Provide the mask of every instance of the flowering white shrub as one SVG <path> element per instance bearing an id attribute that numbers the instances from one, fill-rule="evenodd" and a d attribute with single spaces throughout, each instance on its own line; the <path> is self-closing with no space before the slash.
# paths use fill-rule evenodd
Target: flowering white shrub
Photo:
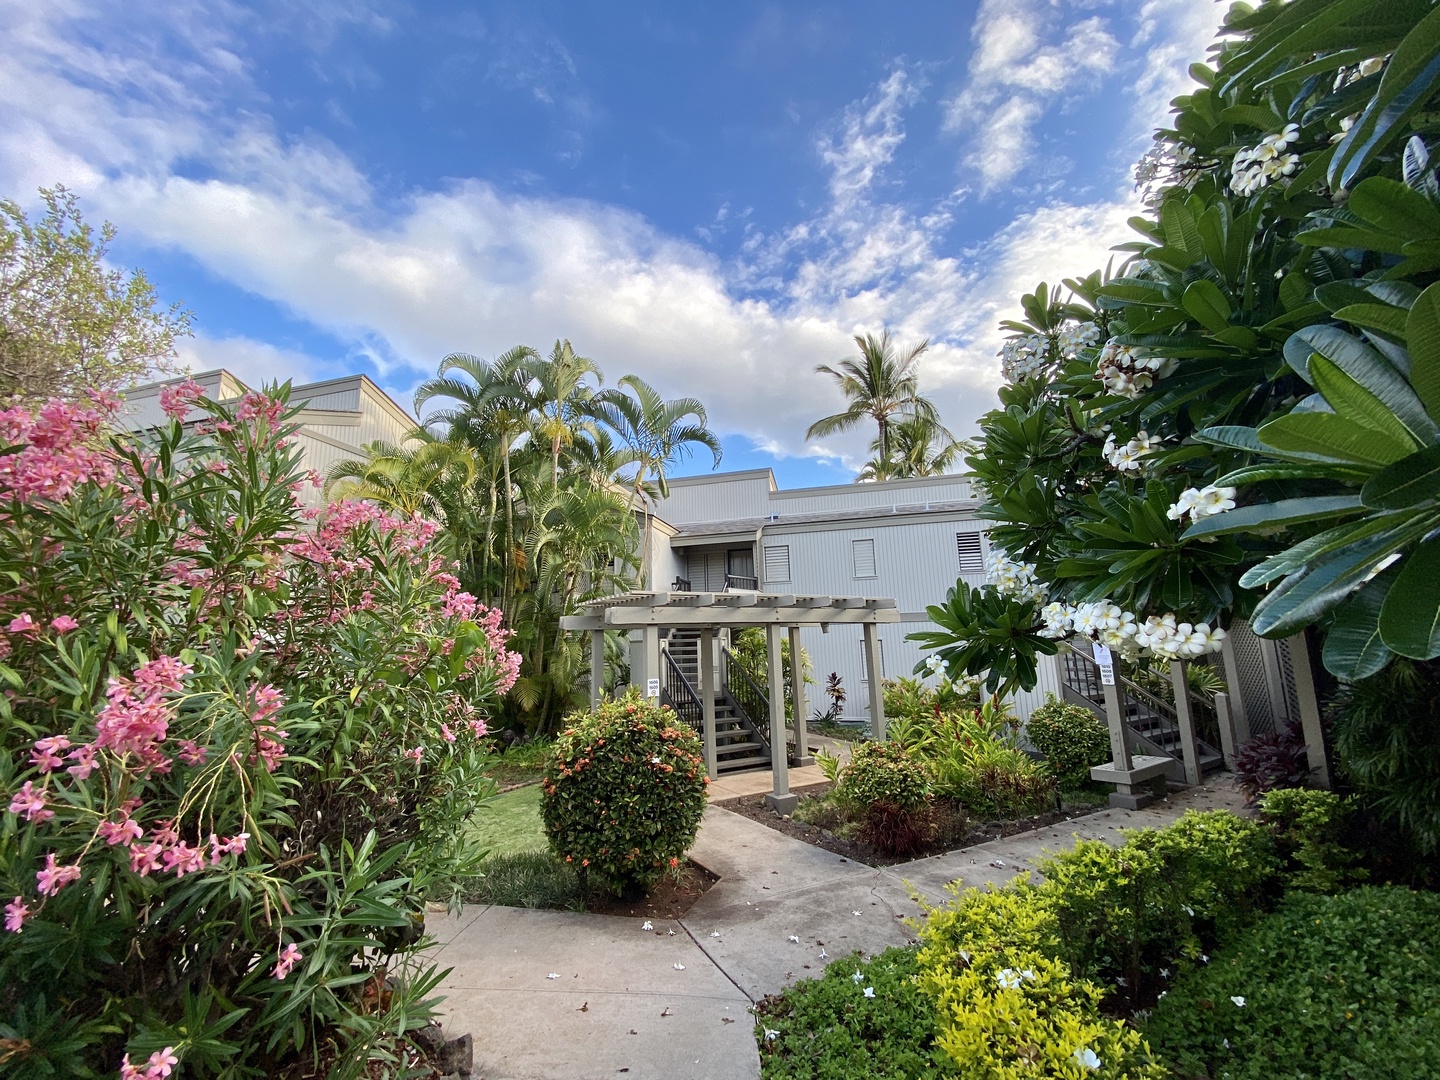
<path id="1" fill-rule="evenodd" d="M 998 594 L 1022 600 L 1043 601 L 1048 594 L 1048 587 L 1036 577 L 1034 564 L 1022 563 L 1012 560 L 1002 552 L 993 552 L 987 561 L 987 582 Z"/>
<path id="2" fill-rule="evenodd" d="M 1231 189 L 1236 195 L 1247 196 L 1256 193 L 1276 180 L 1293 175 L 1300 168 L 1300 155 L 1288 149 L 1299 140 L 1299 126 L 1290 123 L 1280 132 L 1266 135 L 1257 146 L 1244 148 L 1237 152 L 1232 162 Z"/>
<path id="3" fill-rule="evenodd" d="M 1118 444 L 1113 431 L 1108 436 L 1102 451 L 1108 463 L 1120 473 L 1139 474 L 1143 468 L 1143 458 L 1158 451 L 1161 439 L 1150 436 L 1146 430 L 1140 430 L 1123 445 Z"/>
<path id="4" fill-rule="evenodd" d="M 1178 500 L 1167 511 L 1167 516 L 1172 520 L 1181 521 L 1188 515 L 1195 521 L 1235 508 L 1236 489 L 1232 487 L 1218 487 L 1214 485 L 1209 485 L 1202 489 L 1188 488 L 1182 492 Z"/>
<path id="5" fill-rule="evenodd" d="M 1130 398 L 1136 398 L 1143 392 L 1153 387 L 1168 371 L 1173 362 L 1161 357 L 1146 357 L 1138 355 L 1132 346 L 1122 345 L 1112 340 L 1106 343 L 1101 350 L 1097 363 L 1095 378 L 1102 382 L 1107 392 Z"/>
<path id="6" fill-rule="evenodd" d="M 1164 660 L 1191 659 L 1221 650 L 1225 631 L 1203 623 L 1178 622 L 1174 613 L 1149 617 L 1141 624 L 1134 613 L 1125 611 L 1107 600 L 1077 605 L 1053 602 L 1041 610 L 1043 636 L 1061 640 L 1079 636 L 1098 642 L 1118 652 L 1124 659 L 1133 660 L 1146 656 Z"/>
<path id="7" fill-rule="evenodd" d="M 1003 344 L 999 354 L 1002 362 L 1002 374 L 1008 382 L 1015 383 L 1034 378 L 1046 371 L 1053 361 L 1067 362 L 1076 359 L 1083 349 L 1093 346 L 1099 341 L 1101 330 L 1094 322 L 1069 323 L 1050 334 L 1037 333 L 1012 337 Z"/>

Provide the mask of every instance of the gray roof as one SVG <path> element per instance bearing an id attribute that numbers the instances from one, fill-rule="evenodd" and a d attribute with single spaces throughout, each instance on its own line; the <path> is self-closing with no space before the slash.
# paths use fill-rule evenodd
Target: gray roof
<path id="1" fill-rule="evenodd" d="M 720 521 L 693 522 L 673 526 L 676 538 L 734 534 L 755 531 L 763 526 L 768 528 L 821 523 L 856 521 L 878 521 L 889 517 L 974 511 L 978 505 L 978 500 L 955 501 L 951 500 L 889 507 L 877 506 L 749 518 Z"/>

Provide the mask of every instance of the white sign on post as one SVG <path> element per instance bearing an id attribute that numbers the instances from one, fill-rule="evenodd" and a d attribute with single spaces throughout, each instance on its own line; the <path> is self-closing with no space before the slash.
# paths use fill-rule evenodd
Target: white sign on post
<path id="1" fill-rule="evenodd" d="M 653 698 L 658 699 L 660 695 L 660 680 L 657 678 L 651 678 L 647 680 L 646 691 L 647 698 Z"/>
<path id="2" fill-rule="evenodd" d="M 1101 681 L 1102 685 L 1116 685 L 1116 679 L 1111 650 L 1105 645 L 1095 642 L 1092 647 L 1093 656 L 1100 670 Z"/>

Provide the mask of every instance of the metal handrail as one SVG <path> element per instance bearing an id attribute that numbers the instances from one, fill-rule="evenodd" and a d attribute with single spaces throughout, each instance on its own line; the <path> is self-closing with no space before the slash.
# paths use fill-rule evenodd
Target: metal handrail
<path id="1" fill-rule="evenodd" d="M 697 730 L 703 733 L 704 711 L 700 696 L 678 665 L 668 649 L 663 651 L 665 666 L 665 691 L 672 709 L 684 720 Z"/>
<path id="2" fill-rule="evenodd" d="M 725 590 L 738 589 L 749 591 L 758 591 L 759 583 L 758 577 L 727 574 L 725 576 Z"/>
<path id="3" fill-rule="evenodd" d="M 691 580 L 677 576 L 672 584 L 671 591 L 676 592 L 693 592 Z"/>
<path id="4" fill-rule="evenodd" d="M 721 646 L 722 670 L 721 677 L 722 687 L 750 723 L 760 741 L 768 748 L 770 744 L 769 725 L 769 699 L 768 690 L 760 686 L 741 663 L 734 656 L 728 648 Z"/>

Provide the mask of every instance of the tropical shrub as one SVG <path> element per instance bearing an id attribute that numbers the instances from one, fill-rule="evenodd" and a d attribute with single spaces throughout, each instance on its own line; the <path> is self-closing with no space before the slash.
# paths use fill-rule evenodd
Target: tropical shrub
<path id="1" fill-rule="evenodd" d="M 930 783 L 923 764 L 901 745 L 891 742 L 864 741 L 852 746 L 850 763 L 840 775 L 840 789 L 846 799 L 859 807 L 867 807 L 885 801 L 901 808 L 915 808 L 923 805 L 930 796 Z"/>
<path id="2" fill-rule="evenodd" d="M 916 679 L 898 677 L 885 680 L 882 685 L 883 704 L 888 724 L 897 718 L 931 718 L 958 711 L 975 711 L 981 707 L 978 680 L 970 679 L 955 681 L 943 677 L 933 686 Z"/>
<path id="3" fill-rule="evenodd" d="M 1368 874 L 1358 866 L 1358 854 L 1345 844 L 1347 820 L 1354 806 L 1329 790 L 1283 789 L 1266 793 L 1260 800 L 1260 809 L 1275 838 L 1278 852 L 1289 866 L 1285 881 L 1290 889 L 1327 893 L 1336 892 L 1365 878 Z"/>
<path id="4" fill-rule="evenodd" d="M 1090 981 L 1073 975 L 1068 965 L 1055 957 L 1060 948 L 1059 925 L 1040 889 L 1023 879 L 998 890 L 967 890 L 945 907 L 930 910 L 921 937 L 919 988 L 933 1002 L 941 1025 L 935 1044 L 949 1056 L 959 1075 L 996 1078 L 1086 1075 L 1157 1078 L 1165 1074 L 1153 1064 L 1139 1033 L 1122 1022 L 1102 1017 L 1099 1007 L 1105 991 Z"/>
<path id="5" fill-rule="evenodd" d="M 161 393 L 168 424 L 139 437 L 109 431 L 114 402 L 0 412 L 6 452 L 0 459 L 0 680 L 0 784 L 10 811 L 0 816 L 0 889 L 8 900 L 0 943 L 0 1032 L 8 1077 L 97 1074 L 270 1076 L 325 1054 L 347 1075 L 425 1016 L 438 975 L 414 962 L 426 898 L 451 899 L 475 864 L 459 827 L 484 796 L 486 708 L 513 683 L 517 663 L 497 618 L 461 590 L 433 543 L 435 526 L 355 504 L 334 505 L 307 523 L 294 494 L 300 482 L 285 391 L 246 394 L 233 408 L 200 399 L 201 387 L 187 383 Z"/>
<path id="6" fill-rule="evenodd" d="M 1389 826 L 1398 829 L 1421 856 L 1433 856 L 1440 851 L 1440 662 L 1398 661 L 1374 676 L 1341 686 L 1329 710 L 1336 752 L 1341 769 L 1363 805 Z"/>
<path id="7" fill-rule="evenodd" d="M 1210 964 L 1188 973 L 1156 1007 L 1144 1029 L 1156 1052 L 1183 1076 L 1222 1076 L 1243 1079 L 1382 1076 L 1406 1080 L 1434 1077 L 1440 1069 L 1440 895 L 1369 886 L 1331 896 L 1293 893 L 1270 915 L 1215 953 Z"/>
<path id="8" fill-rule="evenodd" d="M 762 1077 L 769 1080 L 934 1080 L 954 1075 L 948 1061 L 935 1051 L 936 1015 L 931 999 L 915 991 L 916 957 L 914 948 L 891 948 L 867 960 L 857 954 L 833 959 L 819 978 L 802 980 L 779 995 L 766 998 L 756 1006 L 756 1037 L 760 1050 Z"/>
<path id="9" fill-rule="evenodd" d="M 937 833 L 938 823 L 931 807 L 927 805 L 905 806 L 886 800 L 880 800 L 869 805 L 866 809 L 859 833 L 861 839 L 885 854 L 897 856 L 909 856 L 919 853 L 933 841 Z"/>
<path id="10" fill-rule="evenodd" d="M 1108 729 L 1089 708 L 1058 700 L 1052 693 L 1044 705 L 1033 711 L 1026 723 L 1026 734 L 1031 744 L 1044 755 L 1061 788 L 1076 787 L 1088 782 L 1090 768 L 1108 761 L 1111 754 Z"/>
<path id="11" fill-rule="evenodd" d="M 1236 784 L 1246 795 L 1251 806 L 1264 793 L 1280 789 L 1302 787 L 1309 782 L 1308 752 L 1299 721 L 1284 724 L 1277 731 L 1265 733 L 1250 740 L 1236 753 L 1235 768 Z"/>
<path id="12" fill-rule="evenodd" d="M 596 712 L 573 715 L 557 740 L 543 783 L 541 818 L 555 853 L 578 868 L 583 883 L 621 895 L 645 891 L 669 868 L 676 867 L 695 839 L 706 803 L 708 778 L 697 733 L 667 708 L 653 705 L 633 691 L 624 697 L 603 703 Z"/>

